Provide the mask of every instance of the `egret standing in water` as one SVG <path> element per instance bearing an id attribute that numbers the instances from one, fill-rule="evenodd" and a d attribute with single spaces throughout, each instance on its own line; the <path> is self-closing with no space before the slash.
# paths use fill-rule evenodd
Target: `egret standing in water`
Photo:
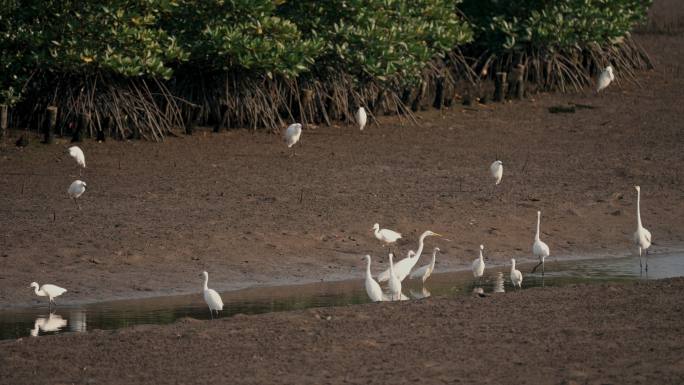
<path id="1" fill-rule="evenodd" d="M 549 248 L 547 244 L 540 240 L 540 219 L 541 211 L 537 211 L 537 224 L 535 238 L 532 250 L 535 257 L 539 258 L 540 262 L 532 270 L 533 274 L 541 264 L 542 270 L 542 278 L 544 274 L 544 266 L 545 258 L 549 256 L 550 252 Z"/>
<path id="2" fill-rule="evenodd" d="M 423 284 L 431 275 L 434 270 L 436 259 L 436 255 L 440 250 L 437 246 L 433 250 L 432 259 L 430 263 L 421 267 L 413 272 L 410 276 L 412 279 L 419 278 L 421 279 Z"/>
<path id="3" fill-rule="evenodd" d="M 484 246 L 480 244 L 479 257 L 475 259 L 472 263 L 472 270 L 474 277 L 474 278 L 478 279 L 478 281 L 482 279 L 485 268 L 485 265 L 483 257 L 483 250 Z"/>
<path id="4" fill-rule="evenodd" d="M 286 130 L 284 135 L 284 139 L 286 143 L 288 148 L 292 148 L 299 140 L 302 132 L 302 125 L 299 123 L 294 123 L 289 126 Z M 293 149 L 292 155 L 296 155 L 296 150 Z"/>
<path id="5" fill-rule="evenodd" d="M 596 93 L 597 94 L 608 86 L 614 80 L 613 67 L 609 65 L 603 70 L 599 76 L 597 84 Z"/>
<path id="6" fill-rule="evenodd" d="M 516 268 L 516 260 L 513 258 L 511 258 L 511 269 L 510 276 L 512 284 L 514 288 L 521 288 L 521 284 L 523 279 L 522 273 L 518 270 Z"/>
<path id="7" fill-rule="evenodd" d="M 490 172 L 492 177 L 495 181 L 495 185 L 499 185 L 501 181 L 503 173 L 503 166 L 502 161 L 498 160 L 495 160 L 490 166 Z"/>
<path id="8" fill-rule="evenodd" d="M 73 182 L 72 183 L 68 189 L 68 193 L 69 197 L 73 199 L 76 204 L 78 209 L 81 210 L 80 205 L 77 201 L 77 200 L 85 191 L 86 187 L 86 183 L 80 180 L 77 180 Z"/>
<path id="9" fill-rule="evenodd" d="M 361 106 L 362 107 L 359 107 L 355 114 L 355 119 L 359 127 L 360 131 L 363 131 L 367 122 L 367 114 L 365 108 Z"/>
<path id="10" fill-rule="evenodd" d="M 401 286 L 401 282 L 395 274 L 393 260 L 393 253 L 389 253 L 390 272 L 389 285 L 390 297 L 392 301 L 397 300 L 402 300 Z"/>
<path id="11" fill-rule="evenodd" d="M 82 150 L 77 146 L 72 146 L 68 148 L 68 152 L 71 157 L 74 158 L 77 163 L 79 167 L 79 177 L 81 174 L 82 169 L 86 168 L 86 166 L 84 154 Z"/>
<path id="12" fill-rule="evenodd" d="M 364 258 L 367 262 L 366 276 L 365 283 L 365 288 L 368 295 L 372 302 L 379 302 L 383 300 L 383 294 L 380 285 L 372 278 L 371 271 L 371 256 L 367 254 Z"/>
<path id="13" fill-rule="evenodd" d="M 420 236 L 419 241 L 419 247 L 414 256 L 410 255 L 398 262 L 394 267 L 397 278 L 402 282 L 409 274 L 418 261 L 422 253 L 424 246 L 424 239 L 428 236 L 436 236 L 441 237 L 441 234 L 435 233 L 429 230 L 427 230 Z M 378 275 L 378 281 L 383 282 L 389 280 L 390 276 L 389 268 Z"/>
<path id="14" fill-rule="evenodd" d="M 51 284 L 46 284 L 42 285 L 39 290 L 39 286 L 37 282 L 32 282 L 29 287 L 34 288 L 34 291 L 37 296 L 47 296 L 49 299 L 49 309 L 53 303 L 56 305 L 55 298 L 67 292 L 67 289 Z"/>
<path id="15" fill-rule="evenodd" d="M 640 260 L 640 268 L 643 269 L 642 260 L 642 253 L 644 254 L 645 262 L 645 270 L 648 271 L 648 267 L 647 250 L 651 245 L 651 235 L 650 231 L 643 227 L 641 219 L 640 210 L 640 186 L 636 185 L 635 188 L 637 192 L 637 228 L 635 232 L 633 237 L 635 245 L 637 246 Z"/>
<path id="16" fill-rule="evenodd" d="M 204 277 L 204 281 L 203 292 L 204 299 L 208 306 L 210 311 L 211 318 L 213 319 L 213 311 L 216 311 L 218 317 L 219 311 L 223 310 L 223 303 L 221 298 L 219 294 L 214 290 L 208 288 L 208 272 L 205 271 L 199 275 Z"/>

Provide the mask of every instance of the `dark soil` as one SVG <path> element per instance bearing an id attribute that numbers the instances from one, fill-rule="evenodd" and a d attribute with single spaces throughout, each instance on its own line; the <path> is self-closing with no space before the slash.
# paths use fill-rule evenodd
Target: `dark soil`
<path id="1" fill-rule="evenodd" d="M 253 384 L 399 384 L 410 383 L 433 384 L 678 384 L 684 383 L 684 278 L 663 281 L 617 285 L 598 285 L 537 289 L 480 297 L 431 298 L 427 300 L 361 305 L 227 318 L 211 321 L 185 319 L 168 326 L 138 326 L 117 331 L 101 331 L 0 342 L 0 384 L 205 384 L 210 383 Z"/>

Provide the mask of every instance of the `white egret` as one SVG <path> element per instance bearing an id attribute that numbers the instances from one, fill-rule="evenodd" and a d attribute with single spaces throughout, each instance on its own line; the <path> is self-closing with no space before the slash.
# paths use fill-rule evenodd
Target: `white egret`
<path id="1" fill-rule="evenodd" d="M 79 175 L 81 175 L 81 172 L 82 168 L 86 168 L 85 157 L 83 152 L 81 148 L 77 146 L 73 146 L 68 148 L 68 152 L 71 157 L 74 158 L 77 163 L 81 168 L 79 168 Z"/>
<path id="2" fill-rule="evenodd" d="M 388 245 L 395 242 L 403 236 L 401 234 L 395 231 L 388 229 L 380 229 L 379 223 L 375 223 L 371 230 L 374 231 L 374 234 L 377 239 Z"/>
<path id="3" fill-rule="evenodd" d="M 647 249 L 651 246 L 652 240 L 650 231 L 643 227 L 641 219 L 640 210 L 640 186 L 636 185 L 635 188 L 637 192 L 637 228 L 633 236 L 634 242 L 638 249 L 640 261 L 640 268 L 643 268 L 641 259 L 643 251 L 645 258 L 645 270 L 648 271 Z"/>
<path id="4" fill-rule="evenodd" d="M 441 250 L 437 247 L 433 248 L 432 261 L 428 264 L 423 266 L 411 273 L 410 278 L 414 279 L 420 277 L 423 283 L 429 278 L 434 270 L 436 259 L 436 254 Z"/>
<path id="5" fill-rule="evenodd" d="M 613 67 L 609 65 L 603 70 L 599 76 L 597 84 L 596 92 L 597 94 L 608 86 L 615 78 L 614 79 Z"/>
<path id="6" fill-rule="evenodd" d="M 64 319 L 59 315 L 52 313 L 50 313 L 48 318 L 39 317 L 35 320 L 34 324 L 34 328 L 31 330 L 30 335 L 35 337 L 39 335 L 39 331 L 48 332 L 52 332 L 57 331 L 67 325 L 67 320 Z"/>
<path id="7" fill-rule="evenodd" d="M 204 299 L 208 306 L 210 311 L 211 318 L 213 319 L 213 311 L 215 310 L 218 316 L 219 311 L 223 310 L 223 303 L 221 298 L 219 294 L 214 290 L 208 288 L 208 273 L 205 271 L 200 275 L 204 277 L 204 282 L 203 291 Z"/>
<path id="8" fill-rule="evenodd" d="M 359 107 L 355 114 L 355 119 L 358 125 L 360 130 L 363 131 L 365 126 L 367 122 L 367 114 L 365 108 L 361 106 L 362 107 Z"/>
<path id="9" fill-rule="evenodd" d="M 480 244 L 479 257 L 472 261 L 472 270 L 474 277 L 474 278 L 481 279 L 483 275 L 485 269 L 485 265 L 483 257 L 483 250 L 484 246 Z"/>
<path id="10" fill-rule="evenodd" d="M 398 262 L 395 266 L 395 271 L 397 278 L 402 282 L 409 274 L 418 261 L 422 253 L 424 246 L 424 239 L 428 236 L 437 236 L 441 237 L 443 235 L 427 230 L 420 236 L 419 241 L 419 247 L 414 256 L 410 255 Z M 378 281 L 383 282 L 389 280 L 390 276 L 389 268 L 378 275 Z"/>
<path id="11" fill-rule="evenodd" d="M 286 132 L 285 130 L 284 138 L 288 148 L 292 148 L 299 140 L 302 132 L 302 125 L 299 123 L 294 123 L 287 127 Z M 293 155 L 296 155 L 296 151 L 293 150 Z"/>
<path id="12" fill-rule="evenodd" d="M 380 285 L 372 278 L 371 271 L 371 256 L 367 254 L 364 258 L 367 262 L 366 276 L 365 283 L 365 288 L 368 295 L 372 302 L 379 302 L 383 300 L 383 294 Z"/>
<path id="13" fill-rule="evenodd" d="M 42 285 L 39 290 L 39 284 L 35 282 L 32 282 L 29 287 L 34 288 L 34 291 L 37 296 L 47 296 L 49 299 L 49 308 L 53 302 L 56 306 L 55 298 L 67 292 L 67 289 L 62 288 L 58 286 L 51 284 L 46 284 Z"/>
<path id="14" fill-rule="evenodd" d="M 547 244 L 540 240 L 540 219 L 541 211 L 537 211 L 537 224 L 535 238 L 532 250 L 535 257 L 539 258 L 540 262 L 532 270 L 533 274 L 539 266 L 542 265 L 542 277 L 544 274 L 544 268 L 545 258 L 549 256 L 550 252 L 549 248 Z"/>
<path id="15" fill-rule="evenodd" d="M 393 253 L 389 254 L 390 271 L 389 288 L 390 296 L 392 301 L 397 300 L 401 300 L 402 295 L 401 290 L 401 282 L 395 274 L 393 260 Z"/>
<path id="16" fill-rule="evenodd" d="M 72 183 L 68 189 L 68 193 L 69 197 L 73 199 L 77 206 L 80 211 L 80 204 L 78 204 L 77 199 L 78 198 L 85 192 L 86 187 L 86 183 L 80 180 L 77 180 L 73 182 Z"/>
<path id="17" fill-rule="evenodd" d="M 498 160 L 495 160 L 490 166 L 490 171 L 491 175 L 495 181 L 495 185 L 499 185 L 501 181 L 503 173 L 503 165 L 502 161 Z"/>
<path id="18" fill-rule="evenodd" d="M 511 271 L 510 276 L 512 284 L 514 288 L 516 287 L 521 288 L 521 284 L 523 279 L 522 273 L 518 270 L 516 268 L 516 260 L 513 258 L 511 258 Z"/>

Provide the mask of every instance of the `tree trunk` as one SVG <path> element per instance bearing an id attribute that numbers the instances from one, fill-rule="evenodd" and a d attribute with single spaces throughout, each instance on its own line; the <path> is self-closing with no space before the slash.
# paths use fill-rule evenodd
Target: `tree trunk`
<path id="1" fill-rule="evenodd" d="M 48 106 L 47 109 L 47 118 L 44 127 L 44 144 L 52 144 L 54 139 L 54 131 L 56 126 L 57 120 L 58 108 L 55 106 Z"/>

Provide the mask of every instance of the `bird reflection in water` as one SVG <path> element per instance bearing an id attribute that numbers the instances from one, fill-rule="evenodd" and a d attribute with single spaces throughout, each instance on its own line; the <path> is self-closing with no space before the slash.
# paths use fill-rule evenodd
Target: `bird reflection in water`
<path id="1" fill-rule="evenodd" d="M 35 320 L 34 324 L 34 328 L 30 332 L 31 336 L 36 337 L 39 335 L 39 331 L 44 333 L 51 332 L 55 332 L 59 330 L 67 325 L 67 320 L 63 319 L 61 316 L 54 313 L 50 313 L 47 319 L 43 317 L 39 317 Z"/>

